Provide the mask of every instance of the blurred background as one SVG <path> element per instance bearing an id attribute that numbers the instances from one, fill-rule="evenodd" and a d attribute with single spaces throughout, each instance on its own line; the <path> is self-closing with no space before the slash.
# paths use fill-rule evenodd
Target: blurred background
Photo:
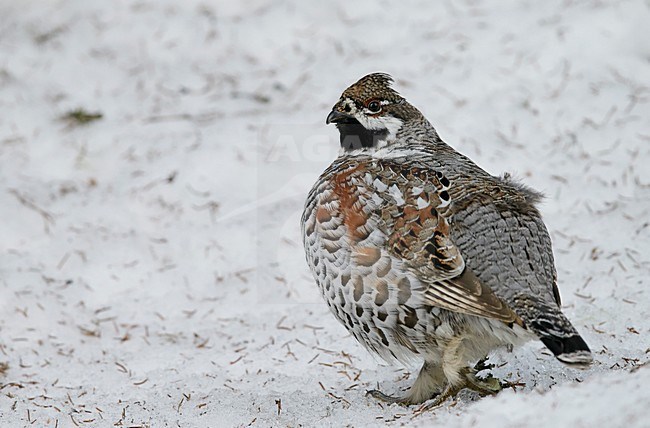
<path id="1" fill-rule="evenodd" d="M 650 404 L 648 360 L 650 244 L 650 3 L 646 0 L 598 1 L 520 1 L 306 2 L 294 0 L 188 1 L 0 1 L 0 424 L 58 426 L 318 425 L 430 424 L 433 418 L 448 425 L 548 426 L 560 414 L 564 424 L 641 426 L 644 404 Z M 582 373 L 560 366 L 535 342 L 513 354 L 494 357 L 508 362 L 496 374 L 527 384 L 519 391 L 479 400 L 467 393 L 453 406 L 411 420 L 413 409 L 381 405 L 363 395 L 378 382 L 389 393 L 409 385 L 408 370 L 385 366 L 362 349 L 328 313 L 303 259 L 299 217 L 308 188 L 338 153 L 338 133 L 323 122 L 343 90 L 368 72 L 390 72 L 397 90 L 428 117 L 443 139 L 493 174 L 509 172 L 547 195 L 541 209 L 553 239 L 564 309 L 596 352 L 598 364 Z"/>

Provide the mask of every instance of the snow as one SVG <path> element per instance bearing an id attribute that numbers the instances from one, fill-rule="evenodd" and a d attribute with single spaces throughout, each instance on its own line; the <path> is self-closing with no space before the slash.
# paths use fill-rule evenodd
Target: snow
<path id="1" fill-rule="evenodd" d="M 189 1 L 106 1 L 0 2 L 0 422 L 1 426 L 358 426 L 389 425 L 513 427 L 524 426 L 645 426 L 650 397 L 650 310 L 650 30 L 650 3 L 644 1 L 484 2 L 307 2 L 295 0 Z M 548 196 L 540 207 L 553 238 L 564 309 L 594 351 L 597 362 L 587 371 L 572 370 L 555 361 L 539 342 L 491 358 L 500 365 L 494 374 L 526 385 L 485 399 L 466 392 L 437 410 L 419 415 L 414 407 L 387 406 L 363 394 L 374 387 L 396 394 L 414 381 L 407 368 L 387 366 L 367 353 L 328 312 L 308 271 L 300 242 L 299 217 L 308 188 L 337 154 L 338 134 L 323 121 L 344 88 L 367 72 L 387 71 L 397 79 L 396 87 L 432 121 L 443 138 L 493 174 L 507 171 Z M 77 108 L 104 116 L 84 125 L 60 118 Z"/>

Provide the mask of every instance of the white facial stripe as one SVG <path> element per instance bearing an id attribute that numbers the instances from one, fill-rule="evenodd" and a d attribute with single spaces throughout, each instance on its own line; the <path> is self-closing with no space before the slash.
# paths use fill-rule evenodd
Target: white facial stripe
<path id="1" fill-rule="evenodd" d="M 356 117 L 356 113 L 360 110 L 352 99 L 346 97 L 343 100 L 344 111 Z M 363 107 L 361 111 L 367 115 L 373 115 L 378 113 L 375 111 L 370 111 L 367 107 Z M 385 106 L 391 104 L 391 102 L 387 100 L 381 100 L 379 105 Z M 349 109 L 349 111 L 346 110 Z"/>
<path id="2" fill-rule="evenodd" d="M 343 103 L 346 108 L 343 110 L 352 115 L 355 115 L 357 111 L 356 103 L 354 101 L 349 98 L 345 98 Z M 349 108 L 349 112 L 345 111 Z"/>
<path id="3" fill-rule="evenodd" d="M 365 107 L 361 109 L 357 107 L 356 103 L 351 99 L 347 97 L 342 100 L 343 111 L 357 119 L 362 126 L 369 130 L 380 131 L 387 131 L 386 137 L 377 141 L 376 147 L 359 149 L 350 151 L 342 149 L 342 153 L 349 155 L 373 153 L 377 150 L 380 150 L 389 147 L 391 142 L 395 140 L 397 133 L 401 128 L 403 124 L 402 120 L 393 116 L 380 114 L 375 116 L 376 112 L 371 112 Z M 391 104 L 391 101 L 383 100 L 379 102 L 383 106 Z"/>

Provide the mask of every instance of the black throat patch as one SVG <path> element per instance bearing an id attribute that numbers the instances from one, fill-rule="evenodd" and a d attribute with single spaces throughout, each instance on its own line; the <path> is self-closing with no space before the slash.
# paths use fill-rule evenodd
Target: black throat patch
<path id="1" fill-rule="evenodd" d="M 336 126 L 340 133 L 340 145 L 346 151 L 358 149 L 375 147 L 378 141 L 386 138 L 388 134 L 388 130 L 368 130 L 356 120 L 345 123 L 337 123 Z"/>

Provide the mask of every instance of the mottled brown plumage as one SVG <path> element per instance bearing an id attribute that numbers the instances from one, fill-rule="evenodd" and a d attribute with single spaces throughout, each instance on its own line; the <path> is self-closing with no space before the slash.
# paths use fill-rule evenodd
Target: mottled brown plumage
<path id="1" fill-rule="evenodd" d="M 589 349 L 559 308 L 559 296 L 550 239 L 536 207 L 539 194 L 508 179 L 491 176 L 443 142 L 429 122 L 391 87 L 392 80 L 387 74 L 370 74 L 345 90 L 326 121 L 336 123 L 341 135 L 341 154 L 321 176 L 308 196 L 303 217 L 303 234 L 308 263 L 331 311 L 361 344 L 388 360 L 424 360 L 420 375 L 406 397 L 394 399 L 374 391 L 373 395 L 391 401 L 415 404 L 436 397 L 430 405 L 437 405 L 465 386 L 485 394 L 498 391 L 498 384 L 478 380 L 469 366 L 499 346 L 513 346 L 538 336 L 564 363 L 584 365 L 592 361 Z"/>

